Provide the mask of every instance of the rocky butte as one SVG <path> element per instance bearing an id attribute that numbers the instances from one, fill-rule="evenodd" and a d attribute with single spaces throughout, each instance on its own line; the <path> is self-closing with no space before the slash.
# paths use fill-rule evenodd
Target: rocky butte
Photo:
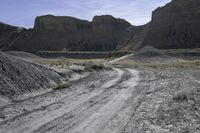
<path id="1" fill-rule="evenodd" d="M 83 51 L 81 50 L 94 51 L 110 51 L 115 50 L 121 41 L 129 32 L 129 28 L 133 26 L 126 21 L 122 19 L 118 19 L 108 15 L 100 16 L 95 16 L 91 22 L 71 17 L 67 17 L 47 15 L 45 16 L 41 16 L 36 18 L 34 28 L 32 29 L 22 31 L 19 36 L 14 40 L 13 45 L 9 45 L 9 50 L 22 50 L 27 51 L 50 50 L 78 50 Z"/>
<path id="2" fill-rule="evenodd" d="M 153 12 L 152 16 L 152 20 L 150 23 L 148 32 L 144 40 L 143 46 L 144 45 L 151 45 L 157 48 L 163 49 L 176 48 L 195 48 L 200 47 L 200 1 L 198 0 L 171 0 L 173 1 L 163 7 L 159 8 L 154 11 Z"/>
<path id="3" fill-rule="evenodd" d="M 13 45 L 14 40 L 19 37 L 17 36 L 21 34 L 18 34 L 24 29 L 22 28 L 17 27 L 2 23 L 0 23 L 0 49 L 2 50 L 6 49 L 12 45 Z"/>
<path id="4" fill-rule="evenodd" d="M 152 20 L 148 24 L 141 26 L 134 26 L 122 19 L 119 19 L 109 15 L 95 16 L 92 21 L 83 20 L 72 17 L 62 16 L 57 16 L 49 15 L 37 17 L 35 21 L 34 28 L 28 29 L 20 28 L 0 23 L 0 49 L 3 50 L 28 51 L 30 52 L 46 50 L 60 50 L 83 51 L 110 51 L 121 50 L 126 51 L 135 50 L 143 46 L 148 45 L 161 49 L 188 48 L 196 48 L 200 47 L 200 0 L 173 0 L 163 7 L 160 7 L 152 12 Z"/>

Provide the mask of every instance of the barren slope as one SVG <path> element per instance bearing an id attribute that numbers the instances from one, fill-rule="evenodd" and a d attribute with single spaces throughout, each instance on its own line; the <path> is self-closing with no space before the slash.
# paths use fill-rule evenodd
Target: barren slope
<path id="1" fill-rule="evenodd" d="M 46 89 L 51 87 L 57 83 L 59 83 L 66 78 L 67 78 L 67 75 L 62 75 L 52 70 L 36 64 L 27 62 L 20 59 L 16 57 L 0 52 L 0 97 L 11 98 L 12 98 L 18 95 L 22 95 L 43 89 Z"/>

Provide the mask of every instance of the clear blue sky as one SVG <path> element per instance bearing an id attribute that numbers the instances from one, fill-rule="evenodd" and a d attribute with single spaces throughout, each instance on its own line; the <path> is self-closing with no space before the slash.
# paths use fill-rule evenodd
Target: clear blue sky
<path id="1" fill-rule="evenodd" d="M 98 15 L 112 15 L 116 17 L 125 19 L 134 25 L 141 25 L 146 23 L 150 21 L 151 17 L 151 12 L 158 7 L 162 6 L 171 1 L 172 0 L 1 0 L 0 5 L 0 22 L 2 22 L 13 25 L 29 28 L 33 27 L 34 20 L 36 16 L 39 16 L 49 14 L 63 16 L 72 16 L 83 19 L 92 20 L 93 16 Z"/>

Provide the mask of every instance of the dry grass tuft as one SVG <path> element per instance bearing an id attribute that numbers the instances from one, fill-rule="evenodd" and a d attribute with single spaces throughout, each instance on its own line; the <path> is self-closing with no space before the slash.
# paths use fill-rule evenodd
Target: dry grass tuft
<path id="1" fill-rule="evenodd" d="M 200 60 L 185 60 L 174 62 L 165 62 L 161 63 L 157 62 L 142 62 L 131 60 L 126 60 L 119 62 L 116 64 L 114 65 L 117 66 L 130 67 L 139 68 L 143 67 L 152 68 L 200 68 Z"/>

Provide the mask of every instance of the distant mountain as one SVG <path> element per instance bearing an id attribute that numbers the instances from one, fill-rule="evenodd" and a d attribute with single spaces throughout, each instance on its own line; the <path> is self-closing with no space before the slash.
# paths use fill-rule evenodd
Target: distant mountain
<path id="1" fill-rule="evenodd" d="M 145 38 L 144 41 L 143 45 L 151 45 L 157 48 L 163 49 L 180 48 L 195 48 L 200 47 L 200 0 L 172 0 L 172 2 L 171 2 L 165 6 L 157 9 L 153 12 L 152 17 L 152 21 L 150 22 L 149 29 Z"/>

